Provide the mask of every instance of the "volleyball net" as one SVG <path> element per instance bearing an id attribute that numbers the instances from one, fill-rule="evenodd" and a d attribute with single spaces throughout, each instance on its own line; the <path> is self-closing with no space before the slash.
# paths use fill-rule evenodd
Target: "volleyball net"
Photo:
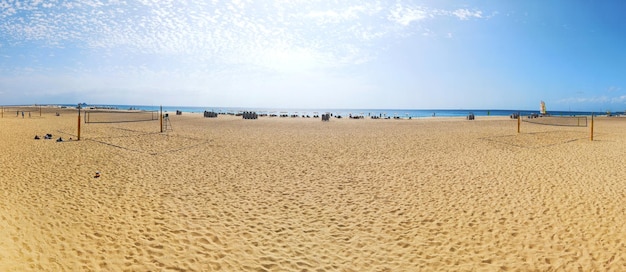
<path id="1" fill-rule="evenodd" d="M 18 117 L 23 117 L 21 118 L 28 117 L 37 116 L 37 117 L 41 116 L 41 108 L 36 106 L 2 106 L 0 109 L 0 117 L 4 118 L 5 117 L 11 117 L 9 116 Z"/>
<path id="2" fill-rule="evenodd" d="M 138 122 L 159 120 L 159 111 L 126 111 L 122 110 L 118 111 L 96 110 L 89 111 L 84 111 L 84 123 L 113 123 L 134 122 Z"/>
<path id="3" fill-rule="evenodd" d="M 39 112 L 40 110 L 40 108 L 39 107 L 29 106 L 12 106 L 6 107 L 8 106 L 3 106 L 2 109 L 5 113 L 9 113 L 14 112 L 12 113 L 19 112 Z"/>
<path id="4" fill-rule="evenodd" d="M 588 127 L 588 118 L 585 116 L 533 116 L 529 116 L 521 117 L 522 121 L 530 123 L 546 125 L 557 126 L 584 127 Z"/>

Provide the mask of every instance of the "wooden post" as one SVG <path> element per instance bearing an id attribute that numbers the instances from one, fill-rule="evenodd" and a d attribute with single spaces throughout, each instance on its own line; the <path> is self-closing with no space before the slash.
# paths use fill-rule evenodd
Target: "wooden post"
<path id="1" fill-rule="evenodd" d="M 81 130 L 81 123 L 80 104 L 78 104 L 78 126 L 77 131 L 78 129 L 77 134 L 77 140 L 80 140 Z"/>
<path id="2" fill-rule="evenodd" d="M 40 104 L 39 108 L 40 112 L 40 118 L 42 115 L 42 108 Z"/>
<path id="3" fill-rule="evenodd" d="M 593 141 L 594 127 L 594 115 L 592 114 L 591 118 L 591 122 L 590 137 L 590 141 Z"/>
<path id="4" fill-rule="evenodd" d="M 163 133 L 163 119 L 162 108 L 162 104 L 160 107 L 159 118 L 160 116 L 159 120 L 160 118 L 160 132 Z"/>
<path id="5" fill-rule="evenodd" d="M 521 115 L 518 113 L 517 124 L 517 133 L 520 133 Z"/>

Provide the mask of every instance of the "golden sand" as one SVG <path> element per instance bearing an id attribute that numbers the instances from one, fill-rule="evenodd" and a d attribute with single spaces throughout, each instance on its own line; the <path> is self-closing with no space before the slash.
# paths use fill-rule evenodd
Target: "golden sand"
<path id="1" fill-rule="evenodd" d="M 477 117 L 475 121 L 459 119 L 370 120 L 281 118 L 242 119 L 224 115 L 209 119 L 193 113 L 170 117 L 173 130 L 160 134 L 158 121 L 108 124 L 82 124 L 81 141 L 76 141 L 77 113 L 65 110 L 58 118 L 49 108 L 28 118 L 5 113 L 0 120 L 1 157 L 0 184 L 0 271 L 307 271 L 558 270 L 626 270 L 626 172 L 624 168 L 626 149 L 626 118 L 596 118 L 594 142 L 589 140 L 589 128 L 546 126 L 524 123 L 519 135 L 514 119 Z M 48 133 L 74 141 L 33 140 Z M 102 173 L 100 178 L 94 178 L 96 170 Z"/>

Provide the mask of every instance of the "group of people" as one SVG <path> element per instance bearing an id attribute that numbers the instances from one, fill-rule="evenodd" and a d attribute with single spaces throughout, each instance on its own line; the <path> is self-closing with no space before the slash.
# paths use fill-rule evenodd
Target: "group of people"
<path id="1" fill-rule="evenodd" d="M 49 134 L 44 135 L 44 139 L 51 139 L 53 138 L 52 134 L 47 133 Z M 62 142 L 64 141 L 62 137 L 60 137 L 55 141 L 58 142 Z M 37 135 L 35 135 L 34 139 L 37 140 L 42 139 Z M 70 142 L 72 140 L 71 136 L 70 138 Z"/>

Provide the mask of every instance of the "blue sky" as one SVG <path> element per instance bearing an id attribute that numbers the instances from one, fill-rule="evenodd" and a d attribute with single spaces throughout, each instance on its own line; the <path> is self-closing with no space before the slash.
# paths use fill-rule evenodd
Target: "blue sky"
<path id="1" fill-rule="evenodd" d="M 296 1 L 195 0 L 183 1 L 147 0 L 46 0 L 13 1 L 0 0 L 0 104 L 36 104 L 71 103 L 197 106 L 307 108 L 484 109 L 538 109 L 540 101 L 545 101 L 549 110 L 626 111 L 626 20 L 621 19 L 626 3 L 622 1 L 444 1 Z"/>

